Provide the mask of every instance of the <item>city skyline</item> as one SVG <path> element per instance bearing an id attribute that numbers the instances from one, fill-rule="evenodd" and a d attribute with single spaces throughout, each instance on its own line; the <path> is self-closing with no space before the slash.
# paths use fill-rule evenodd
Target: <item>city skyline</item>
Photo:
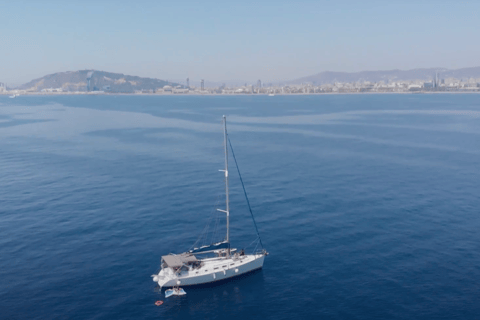
<path id="1" fill-rule="evenodd" d="M 24 1 L 0 4 L 0 19 L 4 21 L 0 50 L 1 64 L 0 81 L 18 85 L 51 73 L 85 69 L 106 70 L 145 77 L 176 80 L 190 78 L 216 82 L 233 81 L 256 83 L 258 79 L 274 83 L 303 77 L 324 71 L 353 72 L 368 70 L 408 69 L 441 67 L 455 69 L 480 65 L 476 56 L 480 45 L 474 41 L 480 22 L 477 18 L 480 7 L 478 3 L 451 3 L 434 1 L 386 3 L 378 1 L 363 3 L 348 1 L 337 3 L 303 1 L 298 3 L 246 2 L 231 4 L 212 2 L 161 3 L 146 1 L 139 3 L 105 1 L 101 3 L 86 1 L 72 3 Z"/>
<path id="2" fill-rule="evenodd" d="M 205 95 L 254 94 L 283 95 L 287 94 L 376 93 L 464 92 L 480 92 L 480 67 L 454 70 L 417 69 L 404 72 L 397 70 L 389 72 L 335 73 L 323 73 L 302 79 L 308 81 L 285 84 L 262 83 L 260 78 L 256 84 L 232 85 L 224 83 L 216 84 L 205 82 L 203 78 L 198 85 L 194 84 L 190 85 L 190 78 L 185 79 L 186 85 L 180 81 L 176 83 L 159 79 L 146 78 L 130 75 L 94 70 L 81 70 L 73 72 L 64 72 L 47 75 L 16 88 L 10 88 L 0 81 L 0 95 L 7 94 L 14 98 L 19 95 L 68 94 L 82 95 L 87 94 L 101 95 L 106 94 L 162 94 L 173 95 L 196 94 Z"/>
<path id="3" fill-rule="evenodd" d="M 367 70 L 353 73 L 328 71 L 314 74 L 304 77 L 275 83 L 259 79 L 255 81 L 232 80 L 228 81 L 213 81 L 206 79 L 192 79 L 188 78 L 184 79 L 164 79 L 144 77 L 144 79 L 156 80 L 176 85 L 180 84 L 187 87 L 202 87 L 202 81 L 205 87 L 217 87 L 251 85 L 257 87 L 277 85 L 286 85 L 311 84 L 316 85 L 326 84 L 363 82 L 367 81 L 374 82 L 385 81 L 383 82 L 427 80 L 425 81 L 433 80 L 440 81 L 440 76 L 443 78 L 454 78 L 460 80 L 480 79 L 480 67 L 471 67 L 469 68 L 454 69 L 438 68 L 423 68 L 407 70 Z M 119 73 L 103 70 L 85 69 L 75 71 L 69 70 L 61 72 L 48 74 L 25 83 L 15 86 L 0 81 L 0 84 L 11 88 L 24 89 L 31 88 L 36 83 L 43 82 L 45 78 L 57 76 L 63 77 L 83 72 L 86 76 L 84 85 L 88 88 L 90 87 L 89 81 L 93 73 L 109 74 L 132 78 L 143 78 L 136 75 Z M 73 85 L 75 81 L 69 83 Z"/>

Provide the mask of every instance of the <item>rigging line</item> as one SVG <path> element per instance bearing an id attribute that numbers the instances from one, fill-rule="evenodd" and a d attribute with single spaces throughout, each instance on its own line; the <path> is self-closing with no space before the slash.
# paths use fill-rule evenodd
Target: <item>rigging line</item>
<path id="1" fill-rule="evenodd" d="M 206 243 L 206 235 L 210 229 L 210 225 L 215 217 L 214 213 L 216 212 L 215 208 L 217 207 L 220 200 L 220 194 L 218 194 L 216 203 L 213 207 L 211 212 L 211 216 L 208 220 L 207 223 L 195 242 L 190 248 L 189 250 L 191 250 L 198 246 L 199 247 Z"/>
<path id="2" fill-rule="evenodd" d="M 198 246 L 198 247 L 201 246 L 201 241 L 208 229 L 211 221 L 211 219 L 209 219 L 206 225 L 203 230 L 200 234 L 195 242 L 190 248 L 189 250 L 191 250 Z"/>
<path id="3" fill-rule="evenodd" d="M 259 238 L 257 237 L 256 239 L 252 241 L 252 242 L 243 249 L 245 250 L 251 246 L 252 244 L 257 243 L 259 242 Z"/>
<path id="4" fill-rule="evenodd" d="M 233 147 L 229 138 L 228 139 L 228 140 L 234 161 L 235 161 L 236 166 L 239 176 L 242 186 L 244 193 L 248 206 L 249 210 L 251 214 L 252 218 L 256 231 L 261 247 L 263 248 L 263 244 L 261 240 L 261 239 L 257 226 L 250 204 L 246 191 L 241 174 L 239 168 L 234 152 Z"/>
<path id="5" fill-rule="evenodd" d="M 215 215 L 215 221 L 214 228 L 211 235 L 211 242 L 209 243 L 214 243 L 214 241 L 216 241 L 217 232 L 219 221 L 219 216 L 218 211 L 214 210 L 213 214 Z M 218 207 L 220 200 L 220 195 L 218 195 L 217 200 L 215 207 L 216 208 Z"/>
<path id="6" fill-rule="evenodd" d="M 255 254 L 257 250 L 258 245 L 258 241 L 254 249 L 253 250 L 253 254 Z"/>

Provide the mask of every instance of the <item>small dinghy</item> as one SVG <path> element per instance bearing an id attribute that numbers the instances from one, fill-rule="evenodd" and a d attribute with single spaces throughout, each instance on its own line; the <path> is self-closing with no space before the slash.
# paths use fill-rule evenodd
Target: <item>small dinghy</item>
<path id="1" fill-rule="evenodd" d="M 186 293 L 183 288 L 173 288 L 165 291 L 165 297 L 167 298 L 173 295 L 182 296 L 182 295 L 186 295 Z"/>

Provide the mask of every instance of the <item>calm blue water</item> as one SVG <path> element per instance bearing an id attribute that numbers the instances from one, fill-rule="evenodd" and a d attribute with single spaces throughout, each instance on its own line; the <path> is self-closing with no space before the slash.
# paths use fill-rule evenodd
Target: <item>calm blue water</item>
<path id="1" fill-rule="evenodd" d="M 480 95 L 334 95 L 330 96 L 221 97 L 79 96 L 0 98 L 0 319 L 234 319 L 296 318 L 353 319 L 476 319 L 480 313 L 480 168 Z M 268 256 L 263 270 L 244 278 L 210 288 L 188 289 L 185 297 L 168 299 L 161 308 L 153 303 L 162 297 L 149 276 L 158 270 L 161 255 L 190 249 L 212 214 L 212 208 L 223 191 L 222 169 L 223 163 L 221 115 L 228 115 L 230 135 Z M 232 173 L 232 243 L 241 248 L 256 238 L 237 176 Z"/>

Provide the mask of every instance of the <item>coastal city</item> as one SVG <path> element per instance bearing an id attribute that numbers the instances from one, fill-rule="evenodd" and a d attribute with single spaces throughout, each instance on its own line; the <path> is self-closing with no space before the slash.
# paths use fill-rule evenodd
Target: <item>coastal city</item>
<path id="1" fill-rule="evenodd" d="M 433 92 L 480 92 L 480 78 L 457 79 L 453 78 L 440 79 L 435 75 L 432 80 L 397 80 L 384 80 L 376 82 L 371 81 L 339 82 L 328 83 L 319 85 L 313 82 L 298 84 L 283 84 L 263 83 L 260 79 L 254 84 L 248 84 L 233 86 L 226 85 L 207 87 L 202 79 L 199 86 L 189 86 L 189 78 L 182 84 L 168 82 L 155 88 L 142 89 L 144 88 L 133 89 L 129 91 L 113 89 L 109 84 L 100 87 L 92 86 L 89 81 L 76 83 L 74 87 L 63 84 L 58 87 L 40 88 L 36 86 L 29 88 L 10 88 L 0 81 L 0 94 L 14 96 L 23 95 L 64 94 L 118 94 L 122 93 L 131 94 L 181 95 L 189 94 L 204 95 L 271 95 L 308 94 L 330 94 L 361 93 L 410 93 Z M 119 81 L 127 82 L 123 78 Z"/>

